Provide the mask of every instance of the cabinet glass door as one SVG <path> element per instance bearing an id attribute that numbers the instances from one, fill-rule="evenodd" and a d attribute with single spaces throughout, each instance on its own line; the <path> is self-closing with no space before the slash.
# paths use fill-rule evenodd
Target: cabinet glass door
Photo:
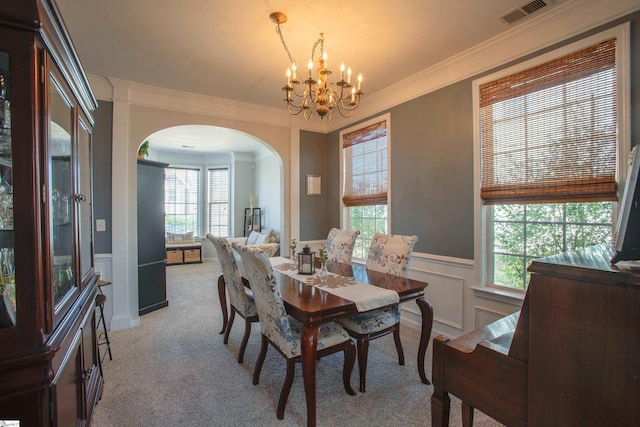
<path id="1" fill-rule="evenodd" d="M 89 278 L 93 268 L 92 247 L 92 212 L 91 157 L 91 135 L 89 129 L 81 118 L 78 130 L 78 157 L 80 166 L 79 170 L 78 191 L 77 200 L 79 205 L 80 263 L 82 282 Z"/>
<path id="2" fill-rule="evenodd" d="M 74 256 L 73 202 L 72 134 L 73 116 L 72 103 L 57 80 L 51 75 L 49 85 L 49 93 L 48 110 L 50 115 L 49 128 L 49 142 L 50 186 L 51 198 L 50 209 L 51 239 L 53 260 L 51 275 L 54 287 L 54 302 L 56 307 L 64 301 L 66 296 L 71 295 L 77 286 L 74 276 Z"/>
<path id="3" fill-rule="evenodd" d="M 9 53 L 0 51 L 0 328 L 12 327 L 16 325 L 16 286 L 14 272 L 13 214 L 12 148 L 11 127 L 10 81 L 9 70 Z"/>

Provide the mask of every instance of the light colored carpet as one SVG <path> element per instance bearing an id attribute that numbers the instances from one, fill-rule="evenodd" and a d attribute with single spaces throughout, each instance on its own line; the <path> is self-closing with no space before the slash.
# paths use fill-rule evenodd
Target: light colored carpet
<path id="1" fill-rule="evenodd" d="M 244 328 L 243 319 L 237 317 L 227 346 L 223 344 L 221 311 L 216 286 L 219 269 L 216 261 L 199 264 L 171 266 L 166 269 L 169 306 L 143 316 L 139 327 L 110 332 L 113 361 L 106 359 L 103 365 L 105 380 L 102 398 L 96 408 L 92 424 L 96 427 L 141 427 L 175 425 L 198 426 L 306 426 L 306 410 L 301 369 L 299 364 L 285 413 L 285 420 L 276 419 L 276 407 L 285 372 L 285 360 L 270 347 L 258 385 L 252 385 L 252 375 L 260 344 L 259 324 L 254 324 L 243 364 L 238 364 L 236 359 Z M 430 398 L 434 387 L 422 384 L 417 373 L 416 354 L 419 338 L 417 331 L 404 327 L 401 334 L 407 365 L 399 367 L 392 335 L 373 340 L 370 345 L 366 393 L 349 396 L 344 390 L 341 377 L 343 359 L 341 353 L 321 358 L 317 371 L 317 409 L 319 426 L 430 426 Z M 460 426 L 460 402 L 452 397 L 450 426 Z M 495 427 L 501 424 L 476 411 L 475 425 L 479 427 Z M 427 374 L 431 378 L 431 345 L 427 352 Z M 351 382 L 357 391 L 358 375 L 356 365 Z"/>

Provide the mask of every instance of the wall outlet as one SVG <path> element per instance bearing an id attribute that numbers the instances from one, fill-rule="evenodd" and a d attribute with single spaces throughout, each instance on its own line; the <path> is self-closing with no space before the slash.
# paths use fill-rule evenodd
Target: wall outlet
<path id="1" fill-rule="evenodd" d="M 102 232 L 106 231 L 106 220 L 104 219 L 97 219 L 96 222 L 96 231 L 98 232 Z"/>

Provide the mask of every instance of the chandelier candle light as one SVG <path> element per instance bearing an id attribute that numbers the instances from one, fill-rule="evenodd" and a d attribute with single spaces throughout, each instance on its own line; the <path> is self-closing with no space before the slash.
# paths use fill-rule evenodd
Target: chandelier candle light
<path id="1" fill-rule="evenodd" d="M 294 116 L 302 113 L 307 120 L 314 114 L 322 118 L 331 119 L 332 111 L 336 110 L 345 118 L 350 117 L 359 104 L 363 94 L 361 90 L 362 74 L 358 74 L 357 87 L 351 84 L 352 71 L 350 67 L 346 70 L 346 81 L 344 62 L 340 67 L 340 81 L 333 83 L 328 82 L 328 78 L 332 73 L 327 66 L 327 54 L 324 50 L 324 35 L 320 32 L 320 37 L 314 44 L 312 49 L 311 58 L 308 63 L 308 74 L 306 80 L 299 82 L 297 65 L 284 40 L 280 26 L 287 21 L 287 16 L 280 12 L 274 12 L 270 14 L 270 19 L 277 24 L 276 31 L 280 37 L 283 46 L 289 57 L 292 66 L 286 72 L 287 80 L 286 85 L 282 88 L 286 93 L 287 111 Z M 315 80 L 313 71 L 315 51 L 319 44 L 320 50 Z"/>

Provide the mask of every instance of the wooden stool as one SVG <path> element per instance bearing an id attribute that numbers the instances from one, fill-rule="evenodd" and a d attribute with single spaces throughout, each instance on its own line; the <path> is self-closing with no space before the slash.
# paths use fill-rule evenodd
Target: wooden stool
<path id="1" fill-rule="evenodd" d="M 97 285 L 100 293 L 96 294 L 95 304 L 98 309 L 100 314 L 96 325 L 96 329 L 98 333 L 97 341 L 98 361 L 100 372 L 102 377 L 102 362 L 105 356 L 108 354 L 110 360 L 112 360 L 112 355 L 110 347 L 110 342 L 106 325 L 106 320 L 104 314 L 104 305 L 107 300 L 107 296 L 102 291 L 101 287 L 108 285 L 112 283 L 98 279 Z M 107 351 L 104 355 L 100 355 L 100 345 L 106 345 Z M 100 328 L 102 328 L 102 332 L 100 332 Z"/>

